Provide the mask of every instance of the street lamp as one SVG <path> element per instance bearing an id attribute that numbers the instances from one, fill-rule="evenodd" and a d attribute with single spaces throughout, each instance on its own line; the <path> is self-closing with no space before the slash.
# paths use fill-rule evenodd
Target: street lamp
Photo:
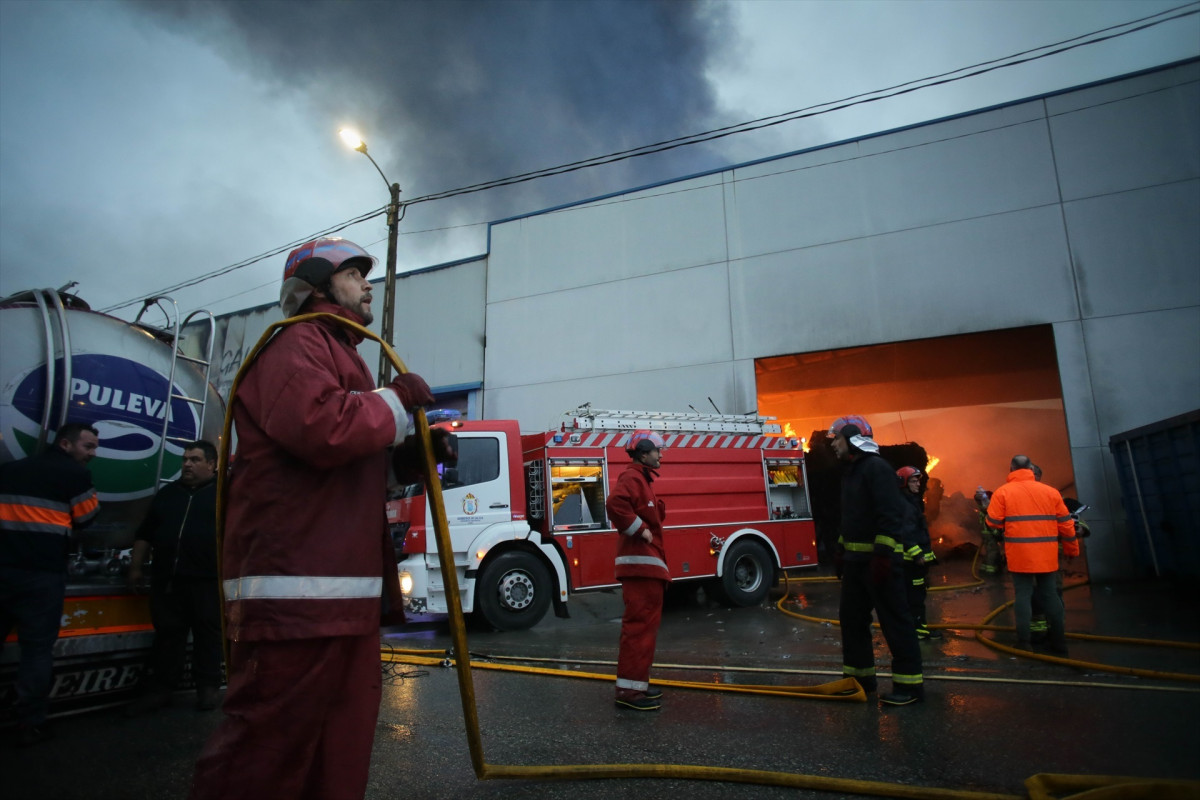
<path id="1" fill-rule="evenodd" d="M 381 337 L 389 346 L 393 345 L 393 328 L 395 293 L 395 275 L 396 267 L 400 188 L 398 183 L 390 183 L 379 166 L 367 151 L 367 146 L 358 133 L 351 129 L 344 128 L 339 130 L 339 135 L 348 146 L 366 156 L 377 170 L 388 187 L 390 194 L 390 201 L 387 210 L 388 240 L 387 263 L 385 278 L 381 326 Z M 390 381 L 391 364 L 385 350 L 381 347 L 378 374 L 378 384 L 381 388 Z"/>

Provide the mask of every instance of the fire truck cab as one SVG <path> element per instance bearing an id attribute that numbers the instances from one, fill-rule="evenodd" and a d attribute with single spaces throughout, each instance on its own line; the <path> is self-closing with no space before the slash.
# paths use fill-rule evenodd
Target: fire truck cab
<path id="1" fill-rule="evenodd" d="M 817 549 L 806 483 L 803 441 L 782 436 L 771 417 L 594 410 L 586 406 L 574 411 L 558 430 L 521 436 L 516 421 L 458 421 L 437 423 L 458 435 L 458 466 L 442 470 L 442 486 L 464 613 L 474 613 L 498 630 L 520 630 L 536 624 L 551 606 L 563 617 L 570 593 L 618 587 L 613 568 L 619 535 L 604 512 L 608 491 L 630 460 L 624 448 L 633 429 L 653 429 L 664 436 L 666 449 L 654 490 L 666 504 L 665 547 L 673 582 L 699 582 L 737 606 L 760 604 L 782 570 L 817 566 Z M 415 613 L 447 613 L 448 608 L 427 501 L 419 484 L 388 505 L 407 611 Z"/>

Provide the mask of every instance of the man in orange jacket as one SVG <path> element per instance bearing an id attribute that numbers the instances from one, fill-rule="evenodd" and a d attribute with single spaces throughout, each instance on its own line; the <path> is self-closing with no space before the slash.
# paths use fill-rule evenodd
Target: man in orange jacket
<path id="1" fill-rule="evenodd" d="M 1046 611 L 1049 628 L 1049 650 L 1056 655 L 1067 656 L 1063 604 L 1056 591 L 1055 577 L 1058 571 L 1059 541 L 1066 556 L 1073 557 L 1080 554 L 1073 520 L 1057 490 L 1036 480 L 1029 457 L 1016 454 L 1011 460 L 1007 483 L 995 491 L 987 510 L 987 525 L 1002 530 L 1008 569 L 1012 576 L 1015 593 L 1014 608 L 1018 645 L 1021 649 L 1030 650 L 1032 600 L 1035 590 Z"/>

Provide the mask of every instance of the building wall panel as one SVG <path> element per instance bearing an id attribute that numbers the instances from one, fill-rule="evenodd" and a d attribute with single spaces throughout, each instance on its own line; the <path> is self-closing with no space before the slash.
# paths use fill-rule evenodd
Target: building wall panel
<path id="1" fill-rule="evenodd" d="M 488 302 L 496 302 L 723 261 L 727 258 L 723 224 L 721 177 L 717 175 L 646 190 L 492 226 Z"/>
<path id="2" fill-rule="evenodd" d="M 486 383 L 489 390 L 532 384 L 669 369 L 685 365 L 731 361 L 732 355 L 728 306 L 727 269 L 724 263 L 628 279 L 489 304 Z"/>
<path id="3" fill-rule="evenodd" d="M 1050 123 L 1063 200 L 1067 201 L 1200 177 L 1200 78 L 1191 82 L 1121 99 L 1112 99 L 1107 95 L 1122 89 L 1114 86 L 1109 93 L 1097 92 L 1091 95 L 1095 104 L 1052 116 Z"/>
<path id="4" fill-rule="evenodd" d="M 1200 180 L 1194 179 L 1096 197 L 1064 204 L 1064 214 L 1069 233 L 1083 316 L 1092 317 L 1200 305 L 1200 233 L 1195 225 L 1200 218 Z"/>
<path id="5" fill-rule="evenodd" d="M 843 242 L 731 263 L 730 295 L 736 355 L 742 359 L 1059 321 L 1076 316 L 1074 291 L 1067 266 L 1067 250 L 1058 209 L 1047 207 Z"/>

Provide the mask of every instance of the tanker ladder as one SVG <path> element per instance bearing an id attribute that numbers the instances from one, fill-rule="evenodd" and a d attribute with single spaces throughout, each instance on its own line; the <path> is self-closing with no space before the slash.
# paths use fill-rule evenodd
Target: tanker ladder
<path id="1" fill-rule="evenodd" d="M 180 400 L 198 408 L 199 412 L 199 421 L 197 430 L 202 431 L 204 426 L 208 392 L 204 390 L 199 398 L 175 393 L 175 380 L 177 364 L 180 359 L 192 363 L 203 369 L 205 390 L 211 382 L 211 365 L 216 333 L 215 317 L 208 310 L 197 310 L 190 313 L 181 323 L 176 302 L 168 296 L 146 298 L 133 324 L 171 337 L 172 357 L 167 385 L 166 412 L 163 418 L 163 426 L 158 451 L 156 474 L 160 486 L 172 481 L 162 475 L 162 471 L 167 441 L 182 445 L 189 443 L 190 439 L 168 435 L 171 418 L 170 409 L 173 400 Z M 203 358 L 187 355 L 181 352 L 181 329 L 187 327 L 197 317 L 207 318 L 207 344 Z M 155 306 L 163 313 L 171 332 L 153 327 L 142 321 L 142 317 L 151 306 Z M 171 304 L 172 314 L 159 302 L 166 301 Z"/>

